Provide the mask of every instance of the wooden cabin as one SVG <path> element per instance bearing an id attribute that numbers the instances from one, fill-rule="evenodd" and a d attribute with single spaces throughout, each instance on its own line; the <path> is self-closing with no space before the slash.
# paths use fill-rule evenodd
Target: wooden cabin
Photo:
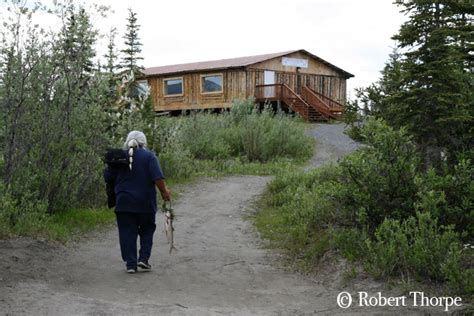
<path id="1" fill-rule="evenodd" d="M 304 50 L 295 50 L 286 52 L 262 55 L 192 63 L 147 68 L 144 72 L 150 88 L 154 108 L 156 112 L 207 109 L 217 109 L 231 107 L 234 100 L 252 97 L 259 103 L 269 102 L 274 103 L 298 113 L 308 121 L 325 120 L 339 117 L 342 113 L 342 105 L 346 100 L 346 80 L 354 76 L 348 72 Z"/>

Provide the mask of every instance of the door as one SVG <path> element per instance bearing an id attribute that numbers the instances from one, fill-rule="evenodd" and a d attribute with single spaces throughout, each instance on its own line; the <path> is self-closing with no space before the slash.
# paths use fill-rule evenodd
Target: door
<path id="1" fill-rule="evenodd" d="M 271 85 L 275 84 L 275 72 L 273 71 L 269 71 L 265 70 L 264 73 L 264 85 Z M 264 87 L 264 97 L 267 98 L 274 98 L 276 97 L 275 92 L 275 86 Z"/>

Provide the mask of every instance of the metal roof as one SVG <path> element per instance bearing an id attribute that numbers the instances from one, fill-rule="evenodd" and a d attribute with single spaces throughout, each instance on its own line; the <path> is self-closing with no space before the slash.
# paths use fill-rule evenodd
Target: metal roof
<path id="1" fill-rule="evenodd" d="M 168 74 L 174 74 L 207 70 L 211 70 L 235 68 L 243 67 L 290 54 L 292 53 L 301 52 L 305 53 L 341 73 L 347 78 L 353 77 L 354 75 L 306 51 L 306 50 L 301 49 L 297 50 L 276 53 L 253 56 L 242 57 L 209 61 L 162 66 L 146 68 L 144 71 L 145 76 L 156 76 Z"/>

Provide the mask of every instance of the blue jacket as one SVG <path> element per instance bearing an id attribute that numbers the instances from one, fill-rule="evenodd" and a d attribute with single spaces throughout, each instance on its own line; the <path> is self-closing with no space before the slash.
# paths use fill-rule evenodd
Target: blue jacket
<path id="1" fill-rule="evenodd" d="M 104 178 L 107 183 L 113 185 L 116 197 L 116 212 L 151 213 L 157 212 L 156 191 L 155 181 L 164 178 L 159 162 L 155 154 L 148 150 L 143 148 L 139 148 L 134 150 L 132 167 L 132 171 L 127 165 L 125 168 L 113 168 L 107 167 L 104 171 Z"/>

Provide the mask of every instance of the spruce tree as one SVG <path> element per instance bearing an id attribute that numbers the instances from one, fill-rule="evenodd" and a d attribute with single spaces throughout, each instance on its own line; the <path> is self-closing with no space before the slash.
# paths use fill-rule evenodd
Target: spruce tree
<path id="1" fill-rule="evenodd" d="M 112 28 L 108 36 L 109 40 L 109 42 L 107 46 L 107 52 L 104 56 L 106 60 L 106 73 L 110 75 L 114 74 L 117 67 L 116 62 L 118 57 L 116 51 L 115 38 L 117 33 L 116 28 Z"/>
<path id="2" fill-rule="evenodd" d="M 474 144 L 472 136 L 474 132 L 473 125 L 474 106 L 472 90 L 473 76 L 472 71 L 473 67 L 472 54 L 474 29 L 472 23 L 474 9 L 467 1 L 433 0 L 399 0 L 395 3 L 402 7 L 404 13 L 410 18 L 401 27 L 399 33 L 394 36 L 401 54 L 393 55 L 383 72 L 383 76 L 376 86 L 366 90 L 365 94 L 371 102 L 375 115 L 385 118 L 394 127 L 407 126 L 408 130 L 413 134 L 425 157 L 425 166 L 439 166 L 441 159 L 446 156 L 448 160 L 454 162 L 460 153 L 471 155 Z"/>
<path id="3" fill-rule="evenodd" d="M 139 38 L 138 33 L 140 26 L 137 21 L 137 14 L 133 10 L 129 8 L 129 15 L 127 19 L 127 28 L 126 33 L 124 36 L 125 43 L 125 48 L 121 51 L 122 55 L 121 66 L 122 71 L 129 73 L 132 72 L 135 78 L 142 75 L 143 67 L 139 65 L 139 61 L 144 59 L 140 56 L 142 43 L 141 43 Z"/>

